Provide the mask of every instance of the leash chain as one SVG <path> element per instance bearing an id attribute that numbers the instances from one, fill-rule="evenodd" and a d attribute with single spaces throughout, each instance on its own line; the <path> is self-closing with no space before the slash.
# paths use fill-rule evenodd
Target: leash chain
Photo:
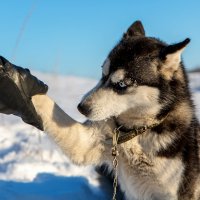
<path id="1" fill-rule="evenodd" d="M 114 175 L 113 186 L 113 195 L 112 200 L 116 200 L 117 189 L 118 183 L 118 174 L 117 169 L 118 165 L 118 161 L 117 156 L 118 158 L 119 154 L 117 147 L 119 135 L 119 128 L 117 128 L 114 130 L 113 139 L 112 153 L 113 159 L 113 171 Z"/>
<path id="2" fill-rule="evenodd" d="M 145 126 L 139 127 L 137 130 L 136 128 L 132 131 L 131 131 L 127 134 L 123 135 L 125 136 L 120 136 L 120 129 L 122 126 L 122 125 L 117 128 L 114 129 L 114 131 L 112 141 L 112 147 L 113 165 L 113 172 L 114 176 L 113 185 L 113 193 L 112 200 L 116 200 L 117 189 L 118 185 L 118 174 L 117 170 L 118 166 L 118 160 L 119 152 L 117 147 L 119 147 L 116 145 L 126 142 L 131 139 L 138 135 L 142 134 L 142 133 L 146 132 L 146 130 L 154 127 L 158 125 L 167 118 L 168 114 L 158 123 L 156 123 L 149 126 Z M 108 142 L 110 141 L 108 138 Z"/>

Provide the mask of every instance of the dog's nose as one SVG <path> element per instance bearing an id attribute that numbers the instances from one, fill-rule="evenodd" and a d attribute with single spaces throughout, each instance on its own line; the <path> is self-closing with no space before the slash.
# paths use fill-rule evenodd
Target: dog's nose
<path id="1" fill-rule="evenodd" d="M 89 115 L 91 112 L 91 110 L 87 104 L 83 103 L 79 103 L 77 107 L 80 113 L 86 116 L 90 116 Z"/>

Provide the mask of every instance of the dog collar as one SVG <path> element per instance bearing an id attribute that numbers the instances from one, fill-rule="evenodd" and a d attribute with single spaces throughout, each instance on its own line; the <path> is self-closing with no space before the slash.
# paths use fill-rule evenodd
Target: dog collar
<path id="1" fill-rule="evenodd" d="M 117 125 L 117 128 L 114 129 L 114 132 L 118 132 L 118 137 L 117 144 L 121 144 L 126 142 L 132 139 L 137 136 L 142 134 L 148 130 L 154 128 L 159 125 L 165 120 L 168 115 L 168 114 L 158 122 L 150 125 L 148 126 L 135 127 L 129 131 L 123 131 L 122 128 L 123 130 L 123 125 Z M 113 139 L 111 138 L 109 138 L 104 141 L 108 144 L 112 144 Z"/>
<path id="2" fill-rule="evenodd" d="M 132 129 L 132 130 L 128 132 L 123 132 L 125 131 L 119 130 L 123 127 L 121 126 L 118 127 L 118 129 L 117 127 L 115 131 L 118 131 L 119 134 L 117 144 L 121 144 L 126 142 L 130 140 L 139 135 L 143 134 L 147 130 L 159 125 L 159 123 L 155 123 L 157 124 L 153 124 L 150 126 L 146 126 L 136 127 Z M 109 139 L 112 144 L 112 139 L 111 138 Z"/>

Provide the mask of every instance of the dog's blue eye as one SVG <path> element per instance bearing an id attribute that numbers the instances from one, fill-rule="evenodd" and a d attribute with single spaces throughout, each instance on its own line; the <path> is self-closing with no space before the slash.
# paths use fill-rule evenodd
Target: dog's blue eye
<path id="1" fill-rule="evenodd" d="M 120 81 L 119 83 L 118 81 L 118 86 L 122 88 L 126 88 L 127 86 L 124 81 Z"/>
<path id="2" fill-rule="evenodd" d="M 120 92 L 120 93 L 125 91 L 127 89 L 128 85 L 123 81 L 120 81 L 116 83 L 112 83 L 112 88 L 113 86 L 114 91 L 119 92 Z"/>

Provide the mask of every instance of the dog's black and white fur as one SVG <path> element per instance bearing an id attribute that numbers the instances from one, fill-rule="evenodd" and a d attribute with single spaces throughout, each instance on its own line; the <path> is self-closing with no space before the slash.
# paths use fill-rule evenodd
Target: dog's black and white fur
<path id="1" fill-rule="evenodd" d="M 200 127 L 194 112 L 194 108 L 190 93 L 188 86 L 188 82 L 184 67 L 181 61 L 181 54 L 183 50 L 189 42 L 189 38 L 177 44 L 169 45 L 157 39 L 145 36 L 145 32 L 141 22 L 137 21 L 129 28 L 120 41 L 110 53 L 107 58 L 102 67 L 103 75 L 97 86 L 85 95 L 78 107 L 81 113 L 87 116 L 89 119 L 86 123 L 82 124 L 75 121 L 66 114 L 46 95 L 36 95 L 31 99 L 36 109 L 37 113 L 41 116 L 45 130 L 58 144 L 69 157 L 76 163 L 80 165 L 92 164 L 99 165 L 106 163 L 111 171 L 112 165 L 111 146 L 105 142 L 107 138 L 111 138 L 116 127 L 122 125 L 123 129 L 129 131 L 134 127 L 149 126 L 156 123 L 157 125 L 144 133 L 126 142 L 119 145 L 119 154 L 118 180 L 127 200 L 196 200 L 200 199 L 200 146 Z"/>

